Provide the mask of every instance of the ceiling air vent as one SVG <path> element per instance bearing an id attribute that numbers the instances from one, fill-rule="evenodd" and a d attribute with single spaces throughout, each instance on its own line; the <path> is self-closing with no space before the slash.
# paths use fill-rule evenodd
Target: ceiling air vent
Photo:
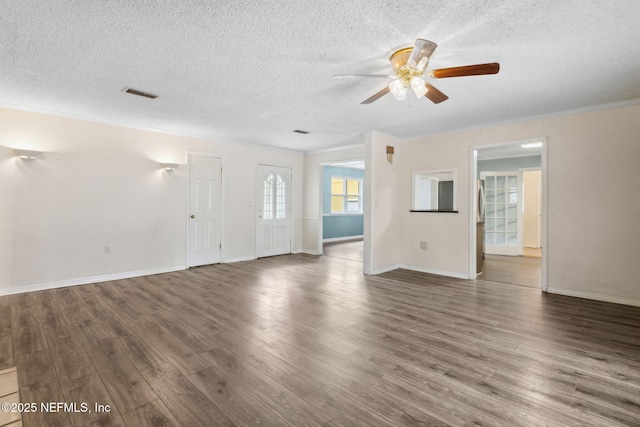
<path id="1" fill-rule="evenodd" d="M 310 133 L 309 131 L 299 130 L 295 130 L 292 132 L 296 133 L 303 134 L 305 135 Z"/>
<path id="2" fill-rule="evenodd" d="M 146 92 L 130 88 L 126 88 L 122 90 L 124 91 L 123 92 L 135 95 L 152 99 L 154 99 L 158 98 L 158 95 L 156 95 Z"/>

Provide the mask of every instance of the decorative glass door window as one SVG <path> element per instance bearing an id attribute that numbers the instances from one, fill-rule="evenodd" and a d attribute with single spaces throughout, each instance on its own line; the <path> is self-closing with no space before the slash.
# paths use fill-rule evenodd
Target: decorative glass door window
<path id="1" fill-rule="evenodd" d="M 516 171 L 512 172 L 481 172 L 481 178 L 485 180 L 485 253 L 501 255 L 522 255 L 522 172 Z"/>
<path id="2" fill-rule="evenodd" d="M 286 219 L 286 184 L 282 177 L 278 174 L 269 174 L 267 178 L 264 181 L 264 196 L 263 215 L 265 220 L 274 219 Z"/>

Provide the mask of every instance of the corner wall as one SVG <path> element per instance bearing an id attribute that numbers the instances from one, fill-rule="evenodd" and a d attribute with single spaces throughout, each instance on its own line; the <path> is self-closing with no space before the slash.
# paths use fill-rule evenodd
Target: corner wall
<path id="1" fill-rule="evenodd" d="M 206 153 L 223 158 L 222 261 L 255 258 L 256 184 L 257 163 L 264 163 L 291 167 L 293 176 L 292 252 L 300 252 L 302 240 L 302 154 L 231 143 L 224 143 L 10 109 L 0 109 L 0 289 L 2 294 L 148 274 L 185 268 L 186 227 L 187 151 Z M 46 152 L 43 158 L 28 162 L 16 158 L 10 148 L 30 149 Z M 177 162 L 181 167 L 170 173 L 160 169 L 159 162 Z M 110 253 L 105 253 L 105 245 L 109 245 Z"/>
<path id="2" fill-rule="evenodd" d="M 388 135 L 376 131 L 366 134 L 365 151 L 365 208 L 364 231 L 365 246 L 364 261 L 364 274 L 377 274 L 397 268 L 399 261 L 399 251 L 404 241 L 397 239 L 402 228 L 401 219 L 401 207 L 398 203 L 398 176 L 400 168 L 397 162 L 400 144 L 400 140 Z M 386 145 L 394 146 L 396 154 L 392 163 L 388 162 L 386 152 Z"/>
<path id="3" fill-rule="evenodd" d="M 548 215 L 547 220 L 548 291 L 557 293 L 636 305 L 640 305 L 640 287 L 638 263 L 640 259 L 640 198 L 638 194 L 640 177 L 640 106 L 634 106 L 556 117 L 467 131 L 403 140 L 396 149 L 398 171 L 396 203 L 400 208 L 397 220 L 401 225 L 397 238 L 400 263 L 428 271 L 450 272 L 453 276 L 468 277 L 469 261 L 468 257 L 470 201 L 469 182 L 470 147 L 547 136 Z M 411 170 L 450 168 L 458 168 L 458 214 L 411 214 Z M 427 251 L 419 249 L 420 239 L 429 242 Z"/>

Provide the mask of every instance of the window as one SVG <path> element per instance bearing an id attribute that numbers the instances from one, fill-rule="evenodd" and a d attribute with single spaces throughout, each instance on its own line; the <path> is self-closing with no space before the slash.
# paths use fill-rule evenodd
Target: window
<path id="1" fill-rule="evenodd" d="M 331 214 L 348 213 L 363 213 L 362 198 L 362 180 L 355 178 L 332 177 L 331 180 Z"/>
<path id="2" fill-rule="evenodd" d="M 278 219 L 286 219 L 286 183 L 280 174 L 271 174 L 264 180 L 264 195 L 263 216 L 265 220 Z"/>

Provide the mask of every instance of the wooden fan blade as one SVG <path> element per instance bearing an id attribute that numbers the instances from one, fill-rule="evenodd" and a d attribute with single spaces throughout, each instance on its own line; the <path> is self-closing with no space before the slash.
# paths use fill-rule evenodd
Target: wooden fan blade
<path id="1" fill-rule="evenodd" d="M 385 87 L 385 88 L 375 94 L 369 98 L 360 103 L 363 104 L 369 104 L 377 100 L 383 96 L 390 92 L 390 91 L 389 87 Z"/>
<path id="2" fill-rule="evenodd" d="M 406 63 L 409 68 L 416 68 L 419 63 L 421 59 L 426 57 L 428 60 L 435 50 L 437 46 L 437 44 L 427 40 L 421 39 L 416 39 L 415 43 L 410 56 Z"/>
<path id="3" fill-rule="evenodd" d="M 428 83 L 426 83 L 426 88 L 427 86 L 428 92 L 424 96 L 431 100 L 434 104 L 437 104 L 447 100 L 448 98 L 449 97 Z"/>
<path id="4" fill-rule="evenodd" d="M 442 78 L 457 77 L 477 75 L 497 74 L 500 69 L 499 63 L 489 63 L 485 64 L 481 64 L 465 66 L 446 68 L 433 70 L 428 73 L 429 77 L 436 78 Z"/>
<path id="5" fill-rule="evenodd" d="M 337 79 L 363 78 L 389 78 L 394 77 L 396 76 L 385 74 L 337 74 L 332 76 L 332 78 Z"/>

